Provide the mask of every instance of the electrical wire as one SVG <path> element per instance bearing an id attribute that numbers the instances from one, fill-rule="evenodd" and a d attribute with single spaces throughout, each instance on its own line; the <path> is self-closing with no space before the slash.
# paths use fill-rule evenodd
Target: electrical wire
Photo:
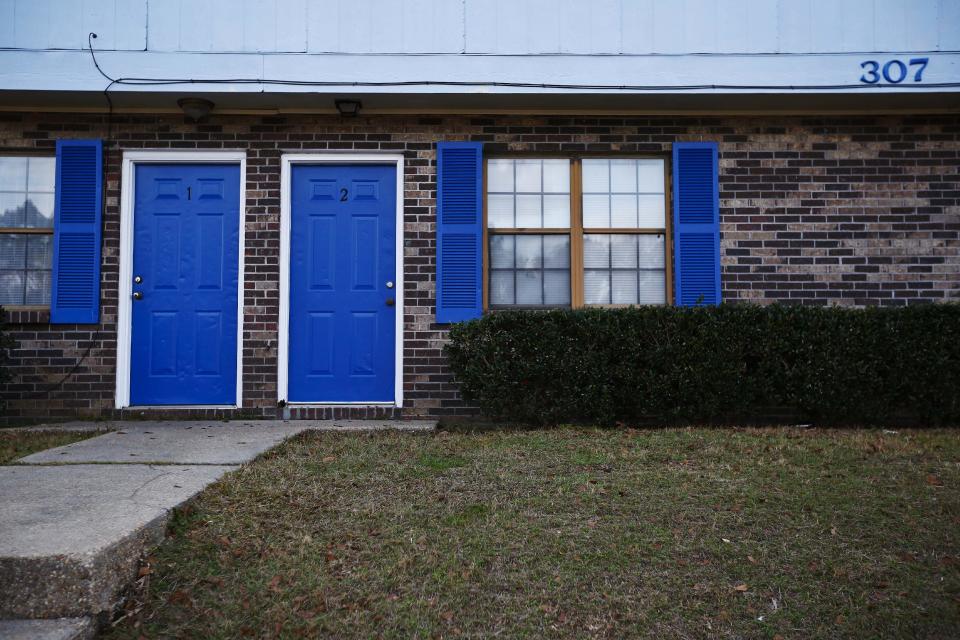
<path id="1" fill-rule="evenodd" d="M 228 85 L 265 85 L 319 87 L 407 87 L 422 86 L 471 87 L 475 88 L 488 87 L 604 91 L 693 91 L 716 90 L 766 91 L 773 90 L 802 91 L 858 89 L 903 89 L 902 85 L 890 84 L 864 84 L 770 85 L 703 84 L 687 85 L 620 85 L 494 81 L 401 80 L 395 81 L 336 81 L 257 78 L 170 78 L 124 77 L 114 78 L 105 73 L 98 63 L 90 39 L 98 36 L 91 32 L 88 37 L 88 43 L 93 62 L 98 72 L 111 83 L 103 90 L 109 101 L 108 91 L 115 85 L 140 86 L 189 85 L 193 84 Z M 923 83 L 922 88 L 960 88 L 960 82 Z"/>
<path id="2" fill-rule="evenodd" d="M 97 60 L 92 41 L 97 38 L 97 34 L 91 31 L 88 35 L 88 47 L 95 69 L 109 82 L 103 91 L 108 107 L 107 142 L 112 141 L 112 119 L 114 107 L 110 92 L 115 85 L 138 86 L 190 85 L 195 84 L 220 85 L 260 85 L 326 87 L 410 87 L 414 86 L 527 88 L 539 89 L 605 91 L 680 91 L 727 90 L 756 91 L 780 90 L 795 91 L 861 89 L 897 89 L 900 85 L 864 84 L 781 85 L 740 85 L 718 84 L 683 85 L 619 85 L 515 82 L 499 81 L 446 81 L 424 80 L 398 81 L 331 81 L 258 78 L 217 78 L 209 79 L 187 78 L 155 78 L 125 77 L 113 78 L 104 71 Z M 99 325 L 84 354 L 72 369 L 58 382 L 39 394 L 26 397 L 33 398 L 42 397 L 61 387 L 73 375 L 88 356 L 101 334 L 102 324 Z M 960 88 L 960 82 L 926 83 L 922 88 Z M 106 164 L 108 150 L 104 151 Z M 103 201 L 106 209 L 106 197 Z"/>
<path id="3" fill-rule="evenodd" d="M 53 392 L 61 390 L 68 380 L 76 373 L 92 352 L 93 346 L 98 343 L 102 335 L 103 322 L 98 322 L 96 330 L 90 338 L 89 344 L 83 354 L 76 362 L 73 367 L 56 382 L 43 389 L 21 397 L 31 400 L 49 397 Z M 113 103 L 108 90 L 115 84 L 111 82 L 104 90 L 103 93 L 108 105 L 106 144 L 103 153 L 103 165 L 105 169 L 108 165 L 109 149 L 112 137 Z M 103 228 L 106 216 L 106 180 L 103 180 L 101 197 L 102 201 L 101 218 L 101 239 L 103 236 Z M 97 38 L 97 34 L 92 32 L 88 34 L 88 45 L 95 67 L 105 78 L 110 79 L 99 66 L 95 56 L 91 40 Z"/>
<path id="4" fill-rule="evenodd" d="M 270 85 L 320 87 L 400 87 L 425 86 L 526 88 L 543 89 L 605 91 L 690 91 L 713 90 L 779 90 L 800 91 L 856 89 L 902 89 L 902 85 L 870 84 L 779 85 L 739 85 L 717 84 L 687 85 L 605 85 L 486 81 L 439 81 L 427 80 L 405 81 L 316 81 L 258 78 L 222 78 L 208 79 L 186 78 L 122 78 L 112 79 L 113 84 L 132 86 L 156 86 L 186 84 Z M 924 83 L 922 88 L 951 88 L 960 87 L 960 82 Z"/>

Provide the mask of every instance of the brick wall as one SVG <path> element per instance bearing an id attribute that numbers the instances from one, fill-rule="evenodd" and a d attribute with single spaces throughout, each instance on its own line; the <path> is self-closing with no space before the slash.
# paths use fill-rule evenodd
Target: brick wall
<path id="1" fill-rule="evenodd" d="M 57 137 L 100 137 L 113 139 L 108 153 L 101 326 L 50 326 L 44 312 L 11 313 L 11 332 L 20 345 L 14 353 L 14 381 L 0 393 L 8 402 L 7 418 L 113 416 L 116 335 L 121 149 L 248 149 L 243 358 L 244 382 L 242 415 L 275 417 L 284 413 L 276 407 L 276 347 L 278 284 L 280 157 L 284 151 L 345 150 L 404 152 L 405 158 L 405 416 L 468 414 L 441 358 L 444 331 L 433 323 L 435 142 L 444 139 L 470 139 L 485 142 L 485 152 L 668 152 L 674 140 L 717 140 L 720 145 L 723 298 L 764 303 L 779 301 L 808 304 L 883 305 L 960 299 L 960 117 L 729 117 L 719 118 L 517 116 L 453 117 L 216 116 L 197 126 L 178 116 L 119 115 L 108 125 L 105 115 L 41 114 L 0 114 L 0 147 L 52 150 Z M 295 412 L 294 417 L 347 417 L 357 410 L 325 410 Z M 209 411 L 207 417 L 223 417 L 237 412 Z M 165 415 L 196 416 L 197 411 L 175 411 Z M 394 415 L 382 408 L 361 415 Z"/>

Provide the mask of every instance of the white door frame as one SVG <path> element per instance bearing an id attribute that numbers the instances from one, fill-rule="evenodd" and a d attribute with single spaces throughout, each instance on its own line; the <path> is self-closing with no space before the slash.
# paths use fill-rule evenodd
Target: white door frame
<path id="1" fill-rule="evenodd" d="M 238 260 L 237 341 L 236 400 L 234 405 L 158 405 L 157 408 L 237 408 L 242 406 L 242 373 L 245 233 L 246 193 L 246 151 L 240 150 L 218 151 L 147 150 L 143 151 L 127 151 L 123 153 L 121 180 L 120 215 L 119 280 L 117 330 L 117 365 L 115 403 L 117 409 L 130 407 L 132 316 L 132 293 L 136 164 L 235 164 L 239 166 L 239 177 L 240 193 L 238 219 L 239 253 Z"/>
<path id="2" fill-rule="evenodd" d="M 402 154 L 383 153 L 324 152 L 320 153 L 284 153 L 281 158 L 280 251 L 279 315 L 278 338 L 278 402 L 299 406 L 388 406 L 403 407 L 403 327 L 404 305 L 403 252 L 404 158 Z M 371 401 L 347 402 L 287 403 L 288 389 L 289 341 L 291 233 L 291 190 L 292 166 L 299 164 L 367 164 L 396 165 L 395 223 L 396 227 L 395 284 L 396 300 L 395 373 L 394 402 Z"/>

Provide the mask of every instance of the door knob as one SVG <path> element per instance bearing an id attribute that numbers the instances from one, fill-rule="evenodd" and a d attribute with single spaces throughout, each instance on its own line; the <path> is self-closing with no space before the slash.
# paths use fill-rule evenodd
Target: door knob
<path id="1" fill-rule="evenodd" d="M 137 275 L 134 279 L 134 283 L 139 284 L 140 284 L 143 282 L 143 278 L 141 276 Z"/>
<path id="2" fill-rule="evenodd" d="M 135 300 L 139 300 L 143 297 L 141 292 L 138 291 L 133 293 L 133 297 Z"/>
<path id="3" fill-rule="evenodd" d="M 395 302 L 394 298 L 387 298 L 386 301 L 386 305 L 389 306 L 394 306 Z"/>
<path id="4" fill-rule="evenodd" d="M 389 289 L 391 289 L 394 287 L 394 283 L 391 281 L 387 281 L 386 283 L 386 287 Z"/>

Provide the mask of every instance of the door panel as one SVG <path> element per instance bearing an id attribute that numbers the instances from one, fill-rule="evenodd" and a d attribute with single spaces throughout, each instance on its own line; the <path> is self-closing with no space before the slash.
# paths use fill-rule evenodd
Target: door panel
<path id="1" fill-rule="evenodd" d="M 397 297 L 397 290 L 387 285 L 395 282 L 396 243 L 396 177 L 394 165 L 294 165 L 291 174 L 291 238 L 288 400 L 292 402 L 390 402 L 394 400 L 396 306 L 387 304 Z"/>
<path id="2" fill-rule="evenodd" d="M 231 405 L 236 403 L 239 200 L 239 165 L 143 164 L 136 167 L 134 223 L 133 275 L 142 279 L 133 283 L 130 403 L 134 405 Z"/>

